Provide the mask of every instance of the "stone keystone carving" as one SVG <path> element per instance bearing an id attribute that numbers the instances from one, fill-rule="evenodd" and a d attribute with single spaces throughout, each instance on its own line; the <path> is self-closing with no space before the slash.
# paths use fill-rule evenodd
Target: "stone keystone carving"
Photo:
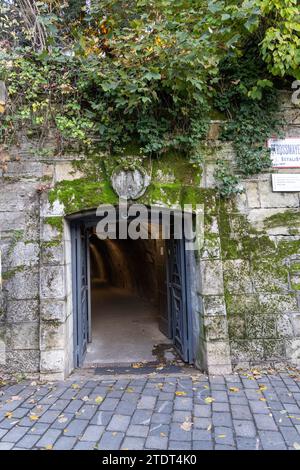
<path id="1" fill-rule="evenodd" d="M 120 198 L 137 199 L 143 195 L 149 185 L 151 180 L 150 176 L 146 173 L 144 169 L 140 168 L 132 169 L 126 169 L 118 167 L 114 171 L 111 177 L 111 181 L 113 189 L 117 193 Z"/>

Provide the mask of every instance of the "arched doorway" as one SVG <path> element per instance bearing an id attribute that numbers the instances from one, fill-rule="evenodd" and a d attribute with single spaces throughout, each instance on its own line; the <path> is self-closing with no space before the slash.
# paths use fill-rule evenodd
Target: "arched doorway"
<path id="1" fill-rule="evenodd" d="M 174 233 L 175 212 L 169 211 L 170 236 L 166 238 L 162 237 L 164 218 L 158 218 L 158 228 L 154 237 L 132 239 L 119 237 L 118 226 L 115 235 L 104 240 L 97 237 L 97 218 L 95 214 L 79 215 L 71 222 L 72 249 L 73 297 L 74 325 L 74 362 L 77 367 L 84 365 L 118 365 L 136 362 L 151 362 L 156 360 L 156 352 L 162 348 L 171 354 L 172 347 L 183 361 L 189 363 L 194 363 L 194 354 L 188 258 L 186 254 L 184 237 L 175 238 Z M 148 234 L 152 229 L 151 222 L 147 221 Z"/>

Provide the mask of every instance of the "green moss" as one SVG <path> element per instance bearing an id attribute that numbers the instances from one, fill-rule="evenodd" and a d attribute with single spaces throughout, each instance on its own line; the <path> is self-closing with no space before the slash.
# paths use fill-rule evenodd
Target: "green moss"
<path id="1" fill-rule="evenodd" d="M 292 281 L 291 286 L 292 290 L 299 291 L 300 291 L 300 283 L 293 283 Z"/>
<path id="2" fill-rule="evenodd" d="M 53 204 L 56 199 L 64 205 L 65 211 L 68 214 L 77 212 L 84 209 L 96 208 L 101 204 L 113 204 L 117 203 L 117 197 L 108 182 L 102 183 L 96 181 L 92 182 L 86 179 L 77 179 L 72 181 L 66 180 L 57 183 L 53 189 L 49 192 L 48 196 L 50 204 Z"/>
<path id="3" fill-rule="evenodd" d="M 45 223 L 56 229 L 59 233 L 62 233 L 63 229 L 63 218 L 59 216 L 53 216 L 51 217 L 47 217 L 44 219 L 44 223 Z"/>
<path id="4" fill-rule="evenodd" d="M 16 273 L 21 272 L 25 269 L 25 266 L 22 265 L 14 268 L 8 271 L 4 272 L 3 271 L 2 278 L 5 281 L 10 279 L 14 277 Z"/>
<path id="5" fill-rule="evenodd" d="M 291 227 L 300 226 L 300 213 L 297 209 L 297 211 L 287 210 L 287 211 L 275 214 L 265 219 L 264 224 L 265 228 L 272 228 L 280 226 Z"/>

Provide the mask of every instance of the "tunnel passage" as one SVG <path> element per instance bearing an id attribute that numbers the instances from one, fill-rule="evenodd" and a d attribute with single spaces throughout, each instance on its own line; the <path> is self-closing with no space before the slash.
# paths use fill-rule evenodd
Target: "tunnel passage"
<path id="1" fill-rule="evenodd" d="M 116 364 L 153 361 L 157 359 L 153 352 L 156 345 L 172 344 L 168 338 L 167 309 L 166 260 L 166 247 L 163 240 L 140 239 L 136 240 L 114 240 L 110 239 L 101 240 L 93 233 L 89 239 L 90 270 L 91 282 L 91 341 L 88 345 L 85 364 Z"/>

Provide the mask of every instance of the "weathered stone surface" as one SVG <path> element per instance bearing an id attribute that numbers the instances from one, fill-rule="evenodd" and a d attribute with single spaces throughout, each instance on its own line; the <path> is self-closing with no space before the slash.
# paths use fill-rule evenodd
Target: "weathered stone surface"
<path id="1" fill-rule="evenodd" d="M 40 327 L 40 346 L 41 350 L 60 349 L 64 349 L 64 343 L 65 339 L 64 332 L 65 328 L 63 323 L 60 324 L 56 322 L 50 321 L 42 321 Z"/>
<path id="2" fill-rule="evenodd" d="M 30 243 L 18 242 L 9 248 L 8 261 L 9 265 L 13 268 L 19 266 L 36 266 L 39 261 L 39 245 L 36 243 Z"/>
<path id="3" fill-rule="evenodd" d="M 59 242 L 45 242 L 41 244 L 41 258 L 42 264 L 47 265 L 62 265 L 64 262 L 64 247 L 63 243 Z"/>
<path id="4" fill-rule="evenodd" d="M 268 185 L 263 182 L 259 182 L 259 188 L 261 204 L 261 207 L 266 208 L 275 208 L 286 207 L 284 208 L 293 207 L 299 207 L 299 195 L 296 193 L 280 193 L 272 191 L 271 182 Z"/>
<path id="5" fill-rule="evenodd" d="M 245 188 L 248 206 L 250 208 L 260 208 L 261 205 L 260 200 L 259 193 L 258 182 L 250 181 L 246 181 L 245 184 Z"/>
<path id="6" fill-rule="evenodd" d="M 230 293 L 252 293 L 253 289 L 250 270 L 250 265 L 248 261 L 244 260 L 228 260 L 223 263 L 224 269 L 224 280 L 226 288 Z"/>
<path id="7" fill-rule="evenodd" d="M 39 348 L 39 324 L 36 322 L 26 322 L 24 323 L 19 323 L 7 325 L 7 333 L 6 331 L 7 339 L 7 345 L 8 349 L 13 350 L 24 350 L 26 349 L 31 350 Z"/>
<path id="8" fill-rule="evenodd" d="M 42 373 L 43 372 L 59 372 L 64 370 L 64 351 L 62 350 L 49 350 L 45 351 L 41 351 L 41 360 L 40 365 Z"/>
<path id="9" fill-rule="evenodd" d="M 46 320 L 62 322 L 65 321 L 66 311 L 66 306 L 64 301 L 48 300 L 41 300 L 41 309 L 40 311 L 42 320 Z"/>
<path id="10" fill-rule="evenodd" d="M 45 267 L 41 267 L 41 280 L 40 293 L 41 299 L 63 299 L 65 296 L 65 287 L 64 283 L 65 283 L 64 275 L 65 271 L 63 266 L 47 266 Z"/>
<path id="11" fill-rule="evenodd" d="M 6 314 L 7 322 L 12 323 L 23 322 L 25 321 L 32 322 L 38 319 L 39 315 L 39 300 L 23 300 L 13 301 L 7 301 L 7 305 Z"/>
<path id="12" fill-rule="evenodd" d="M 6 361 L 7 367 L 10 372 L 27 373 L 39 372 L 40 360 L 40 350 L 24 350 L 26 351 L 18 350 L 13 351 L 7 351 L 6 356 Z"/>
<path id="13" fill-rule="evenodd" d="M 24 270 L 15 272 L 13 271 L 6 274 L 9 278 L 4 281 L 3 286 L 7 293 L 7 298 L 10 300 L 24 300 L 37 299 L 39 292 L 39 277 L 36 269 L 25 268 Z"/>
<path id="14" fill-rule="evenodd" d="M 203 311 L 204 315 L 222 315 L 222 316 L 226 315 L 226 309 L 224 297 L 220 295 L 220 296 L 205 295 L 203 298 Z"/>
<path id="15" fill-rule="evenodd" d="M 224 291 L 223 282 L 223 275 L 222 262 L 218 260 L 213 261 L 202 261 L 200 265 L 201 275 L 199 290 L 202 295 L 222 295 Z"/>

